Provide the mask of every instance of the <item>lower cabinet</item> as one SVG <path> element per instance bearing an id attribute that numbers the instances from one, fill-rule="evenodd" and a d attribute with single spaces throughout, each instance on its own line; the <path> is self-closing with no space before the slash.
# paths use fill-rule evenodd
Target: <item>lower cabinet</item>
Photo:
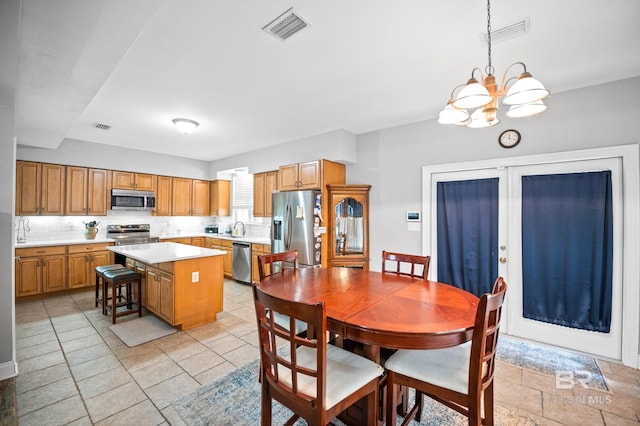
<path id="1" fill-rule="evenodd" d="M 142 278 L 141 287 L 142 294 L 141 299 L 143 307 L 146 307 L 147 300 L 147 296 L 146 279 L 146 264 L 136 261 L 130 258 L 126 258 L 126 267 L 135 271 L 141 274 Z M 133 286 L 134 299 L 139 301 L 137 293 L 137 286 Z"/>
<path id="2" fill-rule="evenodd" d="M 36 296 L 41 294 L 63 290 L 67 288 L 67 259 L 65 246 L 53 246 L 49 247 L 36 247 L 32 248 L 16 249 L 15 270 L 15 298 L 27 296 Z"/>
<path id="3" fill-rule="evenodd" d="M 164 271 L 148 266 L 146 268 L 146 308 L 170 324 L 174 324 L 174 276 Z"/>
<path id="4" fill-rule="evenodd" d="M 103 244 L 97 243 L 95 244 L 84 244 L 68 246 L 68 254 L 67 258 L 68 272 L 68 289 L 87 287 L 95 285 L 95 267 L 113 264 L 113 253 L 105 249 L 109 244 Z"/>
<path id="5" fill-rule="evenodd" d="M 258 261 L 258 255 L 271 254 L 271 248 L 270 244 L 262 244 L 252 243 L 252 281 L 257 284 L 260 280 L 259 278 Z"/>
<path id="6" fill-rule="evenodd" d="M 226 252 L 223 259 L 223 266 L 224 276 L 227 278 L 233 278 L 233 255 L 232 250 L 233 242 L 232 240 L 213 238 L 209 238 L 209 247 L 213 249 L 221 250 Z"/>

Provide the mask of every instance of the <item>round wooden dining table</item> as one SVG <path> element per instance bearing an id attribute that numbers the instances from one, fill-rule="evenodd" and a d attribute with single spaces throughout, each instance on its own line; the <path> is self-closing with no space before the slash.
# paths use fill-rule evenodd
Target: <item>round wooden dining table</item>
<path id="1" fill-rule="evenodd" d="M 476 310 L 480 299 L 471 293 L 447 284 L 392 274 L 349 268 L 330 268 L 306 268 L 285 271 L 268 277 L 256 285 L 263 291 L 273 296 L 289 300 L 308 303 L 324 302 L 327 316 L 327 329 L 345 338 L 359 342 L 370 348 L 367 356 L 379 362 L 380 347 L 395 349 L 429 349 L 449 347 L 471 340 Z"/>

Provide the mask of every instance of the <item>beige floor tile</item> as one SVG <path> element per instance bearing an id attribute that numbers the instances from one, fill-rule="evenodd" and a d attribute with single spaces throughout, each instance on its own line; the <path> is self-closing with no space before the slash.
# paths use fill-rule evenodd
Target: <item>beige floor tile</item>
<path id="1" fill-rule="evenodd" d="M 55 332 L 51 331 L 19 339 L 16 339 L 16 349 L 17 351 L 22 349 L 47 342 L 54 341 L 58 340 Z"/>
<path id="2" fill-rule="evenodd" d="M 18 325 L 16 325 L 16 339 L 18 340 L 37 335 L 54 332 L 53 327 L 48 318 L 44 321 L 31 327 L 21 327 Z"/>
<path id="3" fill-rule="evenodd" d="M 582 426 L 586 425 L 593 426 L 604 424 L 600 410 L 591 407 L 583 404 L 582 398 L 569 395 L 555 395 L 545 393 L 543 396 L 543 415 L 544 417 L 566 425 L 574 426 Z"/>
<path id="4" fill-rule="evenodd" d="M 175 347 L 180 345 L 189 344 L 197 341 L 193 337 L 185 332 L 180 331 L 161 338 L 154 341 L 154 344 L 159 348 L 164 351 L 169 348 Z"/>
<path id="5" fill-rule="evenodd" d="M 36 388 L 44 386 L 51 383 L 59 381 L 66 378 L 71 377 L 71 372 L 66 364 L 61 364 L 53 366 L 27 373 L 20 373 L 16 378 L 16 393 L 20 394 Z"/>
<path id="6" fill-rule="evenodd" d="M 176 362 L 169 358 L 165 358 L 165 359 L 146 367 L 131 371 L 131 374 L 139 385 L 143 390 L 162 382 L 168 379 L 184 373 L 184 371 Z"/>
<path id="7" fill-rule="evenodd" d="M 65 332 L 57 333 L 58 339 L 60 342 L 64 342 L 84 337 L 97 334 L 97 331 L 91 326 L 87 326 L 77 329 L 73 329 Z"/>
<path id="8" fill-rule="evenodd" d="M 250 362 L 255 360 L 259 358 L 259 353 L 258 348 L 251 345 L 243 345 L 243 346 L 225 353 L 224 356 L 225 359 L 238 367 L 245 365 Z"/>
<path id="9" fill-rule="evenodd" d="M 228 361 L 226 361 L 210 369 L 205 371 L 195 376 L 195 379 L 202 385 L 209 383 L 222 377 L 228 374 L 237 369 L 235 365 Z"/>
<path id="10" fill-rule="evenodd" d="M 231 335 L 228 335 L 207 343 L 207 346 L 218 354 L 222 356 L 228 352 L 246 345 L 245 341 L 235 336 Z"/>
<path id="11" fill-rule="evenodd" d="M 112 354 L 107 354 L 109 355 L 80 364 L 71 367 L 71 371 L 73 376 L 77 382 L 101 373 L 121 366 L 120 361 Z"/>
<path id="12" fill-rule="evenodd" d="M 640 381 L 632 377 L 624 376 L 616 374 L 610 374 L 606 376 L 606 380 L 607 384 L 613 393 L 617 394 L 621 393 L 629 396 L 636 397 L 640 394 Z M 619 370 L 615 372 L 618 373 Z"/>
<path id="13" fill-rule="evenodd" d="M 155 406 L 149 401 L 149 400 L 145 400 L 140 403 L 126 409 L 96 423 L 96 425 L 103 426 L 119 426 L 142 425 L 146 425 L 150 426 L 159 425 L 166 421 L 165 419 Z"/>
<path id="14" fill-rule="evenodd" d="M 61 344 L 63 351 L 67 354 L 79 350 L 85 349 L 91 346 L 100 344 L 104 344 L 104 340 L 100 335 L 96 333 L 76 339 L 62 342 Z"/>
<path id="15" fill-rule="evenodd" d="M 522 384 L 522 369 L 507 363 L 497 361 L 495 369 L 495 377 L 512 382 L 518 384 Z"/>
<path id="16" fill-rule="evenodd" d="M 186 424 L 171 405 L 169 405 L 161 411 L 163 415 L 167 420 L 170 425 L 175 426 L 187 426 Z"/>
<path id="17" fill-rule="evenodd" d="M 80 397 L 76 395 L 72 397 L 55 403 L 51 405 L 47 406 L 40 410 L 23 414 L 19 412 L 19 422 L 20 426 L 41 426 L 45 425 L 50 426 L 65 425 L 87 416 L 86 410 Z"/>
<path id="18" fill-rule="evenodd" d="M 257 326 L 254 326 L 254 331 L 250 333 L 240 337 L 243 340 L 252 346 L 256 347 L 256 349 L 259 345 L 259 337 L 257 329 Z"/>
<path id="19" fill-rule="evenodd" d="M 120 366 L 112 369 L 95 375 L 84 380 L 78 381 L 77 384 L 81 395 L 85 400 L 117 388 L 129 383 L 133 382 L 133 378 L 124 367 Z"/>
<path id="20" fill-rule="evenodd" d="M 214 352 L 208 349 L 177 362 L 188 374 L 189 374 L 193 377 L 222 363 L 226 360 Z"/>
<path id="21" fill-rule="evenodd" d="M 538 390 L 532 389 L 525 386 L 496 378 L 494 378 L 494 398 L 497 403 L 504 403 L 535 414 L 542 414 L 542 393 Z"/>
<path id="22" fill-rule="evenodd" d="M 161 351 L 156 347 L 152 345 L 148 345 L 147 347 L 135 352 L 128 352 L 119 353 L 118 355 L 122 363 L 129 371 L 133 371 L 139 369 L 161 362 L 167 359 L 167 355 Z M 122 356 L 122 354 L 126 354 L 129 356 Z M 128 349 L 134 349 L 133 347 Z"/>
<path id="23" fill-rule="evenodd" d="M 61 333 L 78 329 L 91 326 L 91 323 L 83 316 L 78 318 L 71 321 L 54 324 L 54 326 L 56 333 Z"/>
<path id="24" fill-rule="evenodd" d="M 85 399 L 85 403 L 90 416 L 94 423 L 116 414 L 145 400 L 146 396 L 135 382 L 134 381 L 91 398 Z"/>
<path id="25" fill-rule="evenodd" d="M 60 343 L 56 340 L 52 340 L 50 341 L 41 343 L 41 344 L 30 346 L 22 349 L 16 352 L 16 358 L 18 362 L 28 359 L 54 352 L 60 351 Z"/>
<path id="26" fill-rule="evenodd" d="M 111 350 L 105 343 L 101 342 L 101 343 L 71 352 L 66 354 L 67 362 L 70 366 L 81 364 L 101 357 L 107 355 L 111 354 Z"/>
<path id="27" fill-rule="evenodd" d="M 238 337 L 242 337 L 253 332 L 256 332 L 257 328 L 257 323 L 248 323 L 244 322 L 246 323 L 241 323 L 231 327 L 227 329 L 229 333 Z"/>
<path id="28" fill-rule="evenodd" d="M 178 397 L 189 393 L 199 387 L 199 383 L 186 373 L 174 377 L 151 387 L 145 390 L 146 393 L 155 405 L 162 410 Z"/>
<path id="29" fill-rule="evenodd" d="M 640 399 L 619 393 L 599 392 L 595 390 L 576 388 L 574 394 L 581 397 L 586 405 L 614 415 L 632 420 L 640 421 Z"/>
<path id="30" fill-rule="evenodd" d="M 61 380 L 18 394 L 17 395 L 18 411 L 20 415 L 29 413 L 35 411 L 62 400 L 69 398 L 78 394 L 75 383 L 70 376 Z"/>
<path id="31" fill-rule="evenodd" d="M 530 370 L 524 369 L 522 371 L 522 385 L 530 388 L 539 390 L 547 393 L 559 395 L 566 395 L 568 396 L 572 395 L 572 389 L 565 389 L 557 386 L 555 376 L 539 373 Z"/>
<path id="32" fill-rule="evenodd" d="M 178 362 L 195 355 L 208 350 L 206 346 L 196 340 L 194 341 L 171 347 L 165 349 L 165 354 L 175 361 Z"/>
<path id="33" fill-rule="evenodd" d="M 24 374 L 28 373 L 45 368 L 55 365 L 65 364 L 65 359 L 61 350 L 56 350 L 58 351 L 53 352 L 27 359 L 18 363 L 20 373 Z"/>
<path id="34" fill-rule="evenodd" d="M 603 416 L 606 426 L 638 426 L 638 422 L 640 422 L 640 420 L 632 420 L 625 418 L 617 416 L 613 414 L 606 412 L 602 412 Z"/>
<path id="35" fill-rule="evenodd" d="M 67 424 L 66 426 L 92 426 L 93 424 L 90 418 L 87 414 L 86 416 Z"/>

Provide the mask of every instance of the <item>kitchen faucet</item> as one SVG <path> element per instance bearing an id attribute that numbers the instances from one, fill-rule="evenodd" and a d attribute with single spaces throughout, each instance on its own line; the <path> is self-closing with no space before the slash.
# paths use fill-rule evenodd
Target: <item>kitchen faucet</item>
<path id="1" fill-rule="evenodd" d="M 242 221 L 238 221 L 234 224 L 233 229 L 233 234 L 237 236 L 240 236 L 238 235 L 244 236 L 246 232 L 245 227 L 245 225 Z M 242 232 L 240 235 L 236 230 L 236 228 L 238 224 L 242 225 Z"/>

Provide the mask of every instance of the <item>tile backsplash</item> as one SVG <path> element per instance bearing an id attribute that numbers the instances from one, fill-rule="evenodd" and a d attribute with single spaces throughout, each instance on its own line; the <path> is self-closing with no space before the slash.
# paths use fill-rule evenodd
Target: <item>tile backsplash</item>
<path id="1" fill-rule="evenodd" d="M 227 225 L 232 226 L 236 222 L 230 217 L 168 216 L 153 216 L 148 212 L 124 211 L 109 211 L 107 216 L 24 216 L 24 221 L 27 226 L 26 236 L 27 242 L 38 241 L 48 241 L 52 240 L 84 238 L 84 222 L 98 221 L 98 238 L 106 237 L 107 225 L 116 224 L 130 224 L 147 223 L 151 225 L 151 236 L 173 236 L 203 233 L 205 225 L 218 223 L 221 234 Z M 270 232 L 270 218 L 254 218 L 253 221 L 245 223 L 246 231 L 246 236 L 264 238 L 269 238 Z M 16 217 L 16 228 L 20 218 Z"/>

